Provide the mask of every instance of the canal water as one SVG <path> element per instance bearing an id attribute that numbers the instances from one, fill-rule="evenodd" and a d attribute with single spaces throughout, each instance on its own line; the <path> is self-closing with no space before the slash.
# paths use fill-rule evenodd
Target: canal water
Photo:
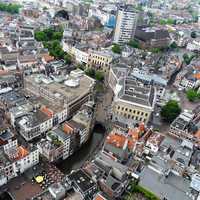
<path id="1" fill-rule="evenodd" d="M 88 159 L 94 155 L 94 153 L 100 149 L 103 142 L 104 137 L 105 133 L 105 128 L 102 126 L 98 124 L 99 125 L 95 125 L 93 132 L 89 141 L 85 144 L 76 152 L 71 156 L 65 160 L 56 165 L 62 172 L 66 174 L 70 173 L 71 170 L 74 170 L 80 168 Z"/>

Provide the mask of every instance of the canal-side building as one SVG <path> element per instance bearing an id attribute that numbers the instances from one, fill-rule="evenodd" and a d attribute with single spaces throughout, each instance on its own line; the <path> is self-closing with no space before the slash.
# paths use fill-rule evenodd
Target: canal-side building
<path id="1" fill-rule="evenodd" d="M 137 140 L 136 139 L 136 138 L 134 139 L 131 137 L 123 135 L 123 134 L 111 132 L 107 137 L 103 148 L 103 152 L 108 155 L 112 157 L 113 159 L 118 161 L 119 162 L 126 162 L 131 154 L 132 152 L 133 154 L 133 149 Z"/>
<path id="2" fill-rule="evenodd" d="M 37 145 L 38 148 L 40 153 L 50 162 L 55 162 L 59 160 L 63 160 L 67 158 L 71 155 L 77 150 L 85 143 L 89 140 L 91 132 L 93 128 L 95 121 L 94 106 L 93 102 L 88 102 L 87 104 L 83 105 L 81 110 L 70 120 L 65 122 L 59 126 L 59 128 L 52 130 L 48 132 L 45 139 L 41 139 L 41 140 Z"/>
<path id="3" fill-rule="evenodd" d="M 24 102 L 24 104 L 11 108 L 10 111 L 11 123 L 15 128 L 23 137 L 26 141 L 30 141 L 38 137 L 42 134 L 49 130 L 53 127 L 53 121 L 52 116 L 43 110 L 43 107 L 38 107 L 38 104 L 34 105 L 29 103 Z"/>

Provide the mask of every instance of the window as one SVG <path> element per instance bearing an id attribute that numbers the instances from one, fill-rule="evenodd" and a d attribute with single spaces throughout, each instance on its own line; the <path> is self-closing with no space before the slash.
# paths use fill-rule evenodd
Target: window
<path id="1" fill-rule="evenodd" d="M 127 108 L 124 110 L 127 111 L 129 109 Z"/>
<path id="2" fill-rule="evenodd" d="M 140 111 L 138 111 L 137 113 L 139 116 L 140 112 Z"/>
<path id="3" fill-rule="evenodd" d="M 145 113 L 146 118 L 148 115 L 148 113 Z"/>
<path id="4" fill-rule="evenodd" d="M 120 106 L 118 106 L 118 109 L 120 109 Z"/>
<path id="5" fill-rule="evenodd" d="M 132 112 L 132 109 L 129 109 L 129 112 Z"/>
<path id="6" fill-rule="evenodd" d="M 141 112 L 142 117 L 144 114 L 144 112 Z"/>

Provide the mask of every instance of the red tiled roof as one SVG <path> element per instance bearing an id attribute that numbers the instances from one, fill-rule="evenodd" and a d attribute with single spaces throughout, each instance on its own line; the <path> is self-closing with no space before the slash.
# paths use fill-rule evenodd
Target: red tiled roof
<path id="1" fill-rule="evenodd" d="M 194 78 L 199 79 L 200 79 L 200 73 L 196 73 L 195 75 L 194 73 Z"/>
<path id="2" fill-rule="evenodd" d="M 52 110 L 51 110 L 45 106 L 44 106 L 40 109 L 43 113 L 47 114 L 47 116 L 51 118 L 53 115 L 54 114 Z"/>
<path id="3" fill-rule="evenodd" d="M 63 126 L 63 131 L 67 134 L 68 134 L 72 133 L 74 129 L 67 123 L 64 123 Z"/>

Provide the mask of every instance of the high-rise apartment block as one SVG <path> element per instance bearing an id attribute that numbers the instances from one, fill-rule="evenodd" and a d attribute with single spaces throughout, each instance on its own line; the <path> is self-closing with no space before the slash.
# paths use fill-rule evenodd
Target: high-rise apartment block
<path id="1" fill-rule="evenodd" d="M 139 13 L 134 10 L 133 6 L 129 5 L 124 5 L 126 6 L 120 6 L 118 9 L 116 24 L 114 38 L 114 43 L 126 43 L 130 41 L 130 40 L 134 35 L 137 24 L 138 14 Z"/>

